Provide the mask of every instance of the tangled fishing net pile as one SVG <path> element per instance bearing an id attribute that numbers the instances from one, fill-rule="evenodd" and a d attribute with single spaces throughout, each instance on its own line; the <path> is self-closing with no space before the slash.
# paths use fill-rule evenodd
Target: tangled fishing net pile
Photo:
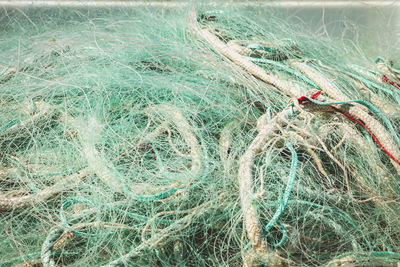
<path id="1" fill-rule="evenodd" d="M 120 11 L 118 19 L 106 12 L 99 14 L 88 14 L 76 10 L 73 17 L 59 25 L 51 12 L 44 13 L 34 22 L 21 25 L 18 21 L 33 14 L 7 14 L 8 24 L 3 16 L 1 30 L 8 35 L 0 41 L 0 266 L 317 266 L 395 266 L 400 260 L 400 83 L 399 58 L 380 57 L 374 62 L 349 43 L 307 35 L 281 20 L 254 21 L 236 10 L 212 11 L 201 9 L 180 11 L 179 15 L 169 10 L 146 12 Z"/>

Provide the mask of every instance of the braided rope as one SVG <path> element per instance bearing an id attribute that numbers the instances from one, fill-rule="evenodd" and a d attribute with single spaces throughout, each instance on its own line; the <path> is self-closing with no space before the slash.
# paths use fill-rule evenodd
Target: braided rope
<path id="1" fill-rule="evenodd" d="M 62 228 L 56 227 L 52 229 L 51 229 L 45 240 L 42 245 L 41 254 L 41 258 L 43 266 L 44 267 L 55 267 L 56 265 L 55 261 L 54 260 L 51 256 L 53 247 L 56 242 L 63 233 L 64 231 Z"/>
<path id="2" fill-rule="evenodd" d="M 4 196 L 0 196 L 0 211 L 8 211 L 21 208 L 24 208 L 47 200 L 62 192 L 67 190 L 72 187 L 76 185 L 78 182 L 86 177 L 86 168 L 72 175 L 51 186 L 44 189 L 35 194 L 26 195 L 26 196 L 8 198 Z"/>
<path id="3" fill-rule="evenodd" d="M 386 150 L 395 158 L 400 159 L 400 151 L 393 138 L 383 125 L 369 114 L 357 104 L 352 104 L 339 107 L 340 110 L 344 111 L 348 114 L 357 119 L 362 120 L 365 125 L 373 134 L 379 141 Z M 331 82 L 313 69 L 305 63 L 297 61 L 291 61 L 291 65 L 296 68 L 305 75 L 316 83 L 321 89 L 324 92 L 330 97 L 335 100 L 342 101 L 349 101 L 350 99 L 336 88 Z M 400 175 L 400 166 L 395 160 L 391 159 L 391 163 Z"/>
<path id="4" fill-rule="evenodd" d="M 303 93 L 303 89 L 295 84 L 288 81 L 284 81 L 280 79 L 276 76 L 268 73 L 262 68 L 253 63 L 240 54 L 235 50 L 231 48 L 231 46 L 226 44 L 220 40 L 213 34 L 207 29 L 201 29 L 197 21 L 196 13 L 193 10 L 190 15 L 192 27 L 199 35 L 203 38 L 218 52 L 239 66 L 252 75 L 268 84 L 272 85 L 277 88 L 280 92 L 284 92 L 286 94 L 292 96 L 300 97 Z"/>
<path id="5" fill-rule="evenodd" d="M 282 124 L 286 122 L 285 118 L 291 110 L 290 109 L 284 110 L 277 114 L 272 120 L 262 127 L 261 126 L 258 134 L 254 139 L 246 151 L 240 159 L 238 174 L 238 179 L 240 191 L 241 206 L 243 211 L 245 227 L 249 238 L 255 250 L 262 251 L 268 251 L 265 243 L 262 237 L 262 228 L 260 224 L 257 208 L 255 204 L 256 200 L 256 196 L 253 191 L 252 170 L 256 156 L 261 152 L 265 144 L 271 136 L 278 128 Z"/>

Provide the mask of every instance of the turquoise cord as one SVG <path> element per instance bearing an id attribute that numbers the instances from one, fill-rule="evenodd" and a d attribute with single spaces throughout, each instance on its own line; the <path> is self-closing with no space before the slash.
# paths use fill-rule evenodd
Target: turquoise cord
<path id="1" fill-rule="evenodd" d="M 346 101 L 328 102 L 322 102 L 315 99 L 312 99 L 308 97 L 307 99 L 312 102 L 319 105 L 330 105 L 345 104 L 358 103 L 366 107 L 372 111 L 374 113 L 382 120 L 393 136 L 397 144 L 400 146 L 400 140 L 397 134 L 389 120 L 376 108 L 371 104 L 365 101 L 361 100 L 350 100 Z"/>
<path id="2" fill-rule="evenodd" d="M 346 74 L 358 80 L 364 84 L 365 86 L 371 90 L 376 89 L 378 89 L 384 92 L 389 94 L 393 97 L 394 97 L 399 106 L 400 106 L 400 99 L 399 94 L 400 96 L 400 91 L 398 90 L 390 90 L 372 81 L 366 79 L 360 76 L 350 72 L 346 72 Z"/>
<path id="3" fill-rule="evenodd" d="M 400 74 L 400 70 L 398 70 L 394 68 L 389 64 L 387 60 L 382 57 L 380 57 L 380 56 L 376 58 L 374 62 L 377 63 L 380 61 L 382 61 L 386 66 L 389 70 L 396 74 Z"/>
<path id="4" fill-rule="evenodd" d="M 271 65 L 278 68 L 278 69 L 286 72 L 302 80 L 309 85 L 317 89 L 320 89 L 320 87 L 314 82 L 310 79 L 305 76 L 299 72 L 293 69 L 286 66 L 286 65 L 276 61 L 265 59 L 260 58 L 246 57 L 249 60 L 253 62 Z"/>
<path id="5" fill-rule="evenodd" d="M 282 223 L 280 223 L 280 224 L 282 231 L 282 236 L 281 240 L 277 243 L 276 244 L 272 244 L 273 247 L 278 248 L 282 246 L 286 243 L 288 236 L 287 231 Z"/>
<path id="6" fill-rule="evenodd" d="M 252 44 L 247 45 L 247 48 L 254 50 L 259 50 L 266 51 L 271 53 L 275 53 L 276 51 L 276 49 L 265 46 L 263 46 L 259 44 L 254 43 Z"/>
<path id="7" fill-rule="evenodd" d="M 175 187 L 157 194 L 147 195 L 134 195 L 125 185 L 124 187 L 124 192 L 131 198 L 135 200 L 142 201 L 151 201 L 160 200 L 168 197 L 172 195 L 178 191 L 179 190 L 184 189 L 184 187 Z"/>
<path id="8" fill-rule="evenodd" d="M 267 234 L 272 227 L 276 224 L 286 207 L 292 190 L 296 175 L 296 173 L 298 161 L 297 153 L 289 142 L 285 141 L 285 146 L 289 149 L 292 154 L 291 170 L 290 171 L 289 180 L 287 184 L 286 188 L 284 192 L 282 201 L 281 201 L 279 206 L 275 213 L 268 223 L 264 228 L 264 233 Z M 282 227 L 284 234 L 280 242 L 274 246 L 282 246 L 285 242 L 287 238 L 286 230 Z"/>
<path id="9" fill-rule="evenodd" d="M 6 73 L 9 68 L 7 67 L 5 68 L 0 72 L 0 76 L 1 76 L 5 73 Z"/>
<path id="10" fill-rule="evenodd" d="M 14 119 L 10 121 L 4 125 L 0 128 L 0 135 L 11 127 L 19 123 L 21 121 L 18 119 Z"/>

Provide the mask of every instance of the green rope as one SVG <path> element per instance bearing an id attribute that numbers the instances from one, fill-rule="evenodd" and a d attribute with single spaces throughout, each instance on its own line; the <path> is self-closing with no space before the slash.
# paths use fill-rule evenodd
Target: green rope
<path id="1" fill-rule="evenodd" d="M 265 64 L 268 64 L 278 68 L 278 69 L 286 72 L 302 80 L 309 85 L 317 89 L 320 89 L 320 87 L 314 82 L 299 72 L 293 69 L 286 66 L 286 65 L 276 61 L 261 58 L 245 57 L 249 60 L 253 62 Z"/>
<path id="2" fill-rule="evenodd" d="M 0 76 L 2 76 L 5 72 L 6 74 L 6 71 L 10 68 L 7 67 L 5 68 L 0 72 Z"/>
<path id="3" fill-rule="evenodd" d="M 282 236 L 281 240 L 277 243 L 276 244 L 272 244 L 273 247 L 278 248 L 282 246 L 286 243 L 288 236 L 287 231 L 282 223 L 279 223 L 281 227 L 282 231 Z"/>
<path id="4" fill-rule="evenodd" d="M 264 233 L 267 234 L 271 228 L 275 225 L 282 214 L 286 207 L 292 190 L 296 175 L 296 172 L 298 160 L 297 153 L 289 142 L 285 141 L 285 146 L 289 149 L 292 154 L 291 170 L 290 171 L 289 180 L 283 195 L 283 198 L 278 208 L 273 216 L 264 228 Z M 285 242 L 287 238 L 286 234 L 284 234 L 281 241 L 277 244 L 274 246 L 282 246 Z M 284 232 L 285 233 L 286 231 L 283 226 L 282 228 Z"/>
<path id="5" fill-rule="evenodd" d="M 358 103 L 368 108 L 380 118 L 388 128 L 390 132 L 393 136 L 397 144 L 400 146 L 400 140 L 390 121 L 376 108 L 371 104 L 365 101 L 361 100 L 350 100 L 346 101 L 328 102 L 322 102 L 315 99 L 307 98 L 307 99 L 316 104 L 321 105 L 330 105 L 345 104 Z"/>
<path id="6" fill-rule="evenodd" d="M 21 121 L 18 119 L 14 119 L 10 121 L 4 125 L 0 128 L 0 134 L 1 134 L 11 127 L 19 123 Z"/>
<path id="7" fill-rule="evenodd" d="M 400 91 L 398 90 L 390 90 L 374 82 L 360 76 L 351 72 L 347 71 L 346 74 L 358 80 L 364 84 L 365 86 L 371 90 L 377 89 L 389 94 L 394 98 L 399 105 L 400 107 L 400 96 L 399 98 Z"/>
<path id="8" fill-rule="evenodd" d="M 359 71 L 368 72 L 375 75 L 380 76 L 382 75 L 379 72 L 365 68 L 356 64 L 349 64 L 349 66 L 358 70 Z"/>
<path id="9" fill-rule="evenodd" d="M 247 45 L 247 48 L 254 50 L 260 50 L 272 53 L 275 53 L 276 51 L 276 49 L 270 47 L 259 45 L 261 44 L 259 44 L 254 43 L 252 44 Z"/>
<path id="10" fill-rule="evenodd" d="M 373 70 L 368 70 L 369 73 L 376 75 L 382 75 L 378 72 Z"/>
<path id="11" fill-rule="evenodd" d="M 263 45 L 261 45 L 257 43 L 252 43 L 248 45 L 247 44 L 247 48 L 254 50 L 260 50 L 272 53 L 274 53 L 278 52 L 278 49 L 277 49 Z M 297 44 L 292 40 L 288 38 L 283 38 L 285 39 L 281 39 L 281 41 L 289 42 L 292 44 L 287 44 L 289 47 Z M 284 47 L 285 49 L 285 46 Z"/>
<path id="12" fill-rule="evenodd" d="M 377 63 L 380 61 L 382 61 L 386 66 L 389 70 L 396 74 L 400 74 L 400 70 L 398 70 L 394 68 L 389 64 L 387 60 L 382 57 L 380 57 L 380 56 L 376 58 L 374 62 Z"/>
<path id="13" fill-rule="evenodd" d="M 172 188 L 157 194 L 147 195 L 134 195 L 125 185 L 124 187 L 124 191 L 127 195 L 133 199 L 140 201 L 151 201 L 160 200 L 168 197 L 172 195 L 178 191 L 179 190 L 184 189 L 184 187 L 178 187 Z"/>

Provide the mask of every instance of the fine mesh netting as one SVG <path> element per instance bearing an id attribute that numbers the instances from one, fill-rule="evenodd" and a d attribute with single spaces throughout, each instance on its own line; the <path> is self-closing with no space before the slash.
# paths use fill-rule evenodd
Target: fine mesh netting
<path id="1" fill-rule="evenodd" d="M 234 7 L 221 10 L 187 7 L 172 9 L 81 9 L 3 10 L 0 23 L 0 266 L 330 266 L 395 266 L 400 260 L 400 138 L 400 58 L 395 46 L 388 55 L 370 55 L 368 48 L 349 41 L 317 35 L 281 19 L 273 11 L 266 11 L 264 18 L 252 17 L 251 12 Z"/>

